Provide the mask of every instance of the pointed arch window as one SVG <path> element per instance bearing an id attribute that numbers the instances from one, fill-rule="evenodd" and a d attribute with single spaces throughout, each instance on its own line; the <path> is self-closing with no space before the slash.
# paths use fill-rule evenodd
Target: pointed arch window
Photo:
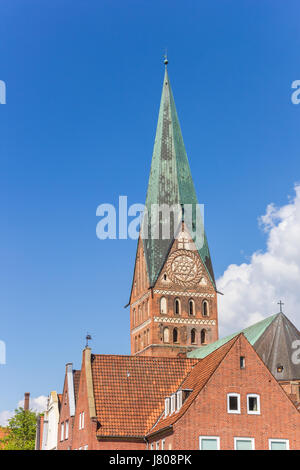
<path id="1" fill-rule="evenodd" d="M 205 316 L 209 316 L 209 304 L 207 300 L 204 300 L 202 304 L 202 315 Z"/>
<path id="2" fill-rule="evenodd" d="M 190 299 L 189 302 L 189 315 L 195 315 L 195 303 L 193 299 Z"/>
<path id="3" fill-rule="evenodd" d="M 161 297 L 160 302 L 160 313 L 163 314 L 167 314 L 167 301 L 165 297 Z"/>
<path id="4" fill-rule="evenodd" d="M 165 343 L 169 343 L 170 338 L 169 335 L 169 328 L 167 327 L 165 327 L 163 331 L 163 342 Z"/>
<path id="5" fill-rule="evenodd" d="M 176 315 L 180 315 L 181 311 L 181 306 L 180 299 L 176 298 L 174 304 L 174 312 Z"/>
<path id="6" fill-rule="evenodd" d="M 178 330 L 179 329 L 175 328 L 173 330 L 173 343 L 177 343 L 178 341 Z"/>
<path id="7" fill-rule="evenodd" d="M 207 333 L 205 329 L 202 329 L 201 332 L 201 342 L 202 346 L 204 344 L 206 344 L 207 340 Z"/>
<path id="8" fill-rule="evenodd" d="M 196 330 L 194 327 L 191 331 L 191 344 L 195 344 L 196 342 Z"/>

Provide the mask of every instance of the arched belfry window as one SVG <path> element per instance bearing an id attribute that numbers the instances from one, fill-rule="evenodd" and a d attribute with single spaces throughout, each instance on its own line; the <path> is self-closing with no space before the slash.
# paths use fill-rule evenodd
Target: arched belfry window
<path id="1" fill-rule="evenodd" d="M 202 315 L 205 316 L 209 316 L 209 305 L 207 300 L 204 300 L 202 304 Z"/>
<path id="2" fill-rule="evenodd" d="M 161 297 L 160 302 L 160 313 L 163 314 L 167 314 L 167 301 L 165 297 Z"/>
<path id="3" fill-rule="evenodd" d="M 179 329 L 175 328 L 173 330 L 173 343 L 177 343 L 178 341 L 178 330 Z"/>
<path id="4" fill-rule="evenodd" d="M 175 299 L 174 308 L 174 312 L 176 315 L 180 315 L 181 311 L 180 299 L 176 298 L 178 299 Z"/>
<path id="5" fill-rule="evenodd" d="M 195 344 L 196 342 L 196 329 L 193 328 L 191 331 L 191 344 Z"/>
<path id="6" fill-rule="evenodd" d="M 190 299 L 189 302 L 189 315 L 195 315 L 195 304 L 193 299 Z"/>
<path id="7" fill-rule="evenodd" d="M 202 329 L 201 332 L 201 344 L 206 344 L 207 338 L 207 334 L 205 329 Z"/>
<path id="8" fill-rule="evenodd" d="M 163 342 L 165 343 L 169 343 L 169 328 L 167 327 L 165 327 L 163 331 Z"/>

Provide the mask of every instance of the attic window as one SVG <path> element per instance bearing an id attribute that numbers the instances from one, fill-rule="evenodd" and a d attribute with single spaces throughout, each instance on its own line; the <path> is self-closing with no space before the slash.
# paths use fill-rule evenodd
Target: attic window
<path id="1" fill-rule="evenodd" d="M 282 373 L 284 368 L 282 365 L 277 365 L 277 373 Z"/>
<path id="2" fill-rule="evenodd" d="M 182 392 L 182 403 L 184 403 L 191 393 L 192 391 L 192 389 L 183 389 Z"/>
<path id="3" fill-rule="evenodd" d="M 165 417 L 169 415 L 170 411 L 170 397 L 166 397 L 168 398 L 165 398 Z"/>
<path id="4" fill-rule="evenodd" d="M 176 394 L 174 394 L 176 393 L 172 394 L 170 398 L 171 398 L 171 407 L 170 412 L 171 414 L 175 412 L 176 408 Z"/>
<path id="5" fill-rule="evenodd" d="M 183 402 L 183 395 L 182 390 L 180 390 L 176 392 L 176 406 L 178 412 L 182 406 Z"/>
<path id="6" fill-rule="evenodd" d="M 245 358 L 244 356 L 240 356 L 240 369 L 244 369 L 245 367 Z"/>

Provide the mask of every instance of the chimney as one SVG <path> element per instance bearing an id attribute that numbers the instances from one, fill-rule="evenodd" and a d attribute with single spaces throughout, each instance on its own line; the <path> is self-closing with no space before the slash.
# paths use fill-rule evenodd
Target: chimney
<path id="1" fill-rule="evenodd" d="M 27 411 L 29 410 L 29 406 L 30 394 L 29 392 L 25 392 L 24 397 L 24 410 Z"/>

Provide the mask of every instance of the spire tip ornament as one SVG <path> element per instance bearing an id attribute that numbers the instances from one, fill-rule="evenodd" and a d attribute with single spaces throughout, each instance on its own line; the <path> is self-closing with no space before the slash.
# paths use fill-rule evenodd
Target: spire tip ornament
<path id="1" fill-rule="evenodd" d="M 164 63 L 167 68 L 168 63 L 167 52 L 167 48 L 164 55 Z"/>

